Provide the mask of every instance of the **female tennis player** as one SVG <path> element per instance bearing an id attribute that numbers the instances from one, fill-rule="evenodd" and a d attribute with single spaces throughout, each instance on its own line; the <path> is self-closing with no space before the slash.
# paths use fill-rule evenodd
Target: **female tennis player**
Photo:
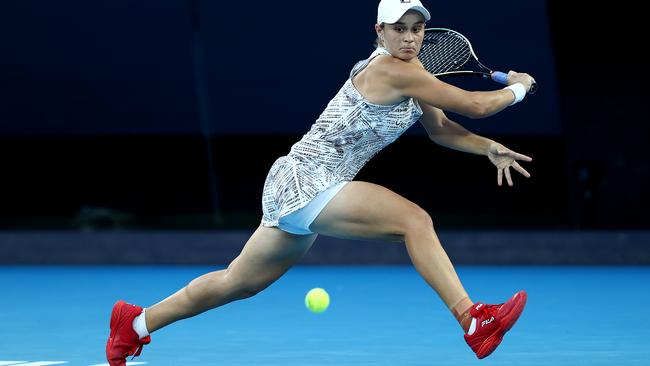
<path id="1" fill-rule="evenodd" d="M 140 354 L 142 346 L 150 342 L 149 334 L 170 324 L 231 302 L 253 296 L 272 284 L 306 253 L 319 234 L 340 238 L 385 240 L 405 243 L 409 255 L 418 272 L 439 295 L 464 330 L 466 341 L 479 358 L 490 355 L 520 315 L 526 302 L 526 293 L 521 290 L 503 304 L 493 305 L 472 302 L 463 287 L 435 232 L 431 217 L 416 204 L 381 186 L 352 179 L 365 163 L 417 121 L 421 122 L 434 142 L 453 149 L 486 156 L 497 169 L 497 182 L 500 186 L 504 175 L 509 185 L 513 185 L 510 168 L 529 178 L 529 174 L 516 160 L 531 161 L 529 157 L 515 152 L 494 141 L 471 133 L 448 118 L 443 111 L 449 111 L 473 118 L 488 117 L 523 99 L 533 80 L 528 74 L 509 71 L 508 87 L 499 90 L 482 92 L 466 91 L 441 81 L 424 70 L 418 58 L 426 23 L 431 17 L 419 0 L 382 0 L 379 5 L 377 23 L 378 47 L 367 59 L 356 64 L 347 80 L 303 138 L 273 164 L 266 180 L 262 197 L 263 213 L 261 224 L 246 243 L 241 252 L 226 269 L 204 274 L 162 301 L 147 308 L 119 301 L 113 307 L 106 353 L 110 365 L 125 365 L 125 357 Z"/>

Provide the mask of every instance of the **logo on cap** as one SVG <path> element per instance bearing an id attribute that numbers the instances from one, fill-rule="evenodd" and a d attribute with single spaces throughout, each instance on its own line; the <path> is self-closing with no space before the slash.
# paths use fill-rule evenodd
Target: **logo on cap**
<path id="1" fill-rule="evenodd" d="M 412 1 L 408 0 L 400 0 L 402 4 L 403 3 L 409 3 Z"/>

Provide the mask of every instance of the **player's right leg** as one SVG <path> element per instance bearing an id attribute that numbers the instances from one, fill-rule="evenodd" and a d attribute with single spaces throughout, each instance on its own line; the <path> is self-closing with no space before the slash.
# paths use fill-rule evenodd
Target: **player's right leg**
<path id="1" fill-rule="evenodd" d="M 188 285 L 164 300 L 146 310 L 147 328 L 151 333 L 175 321 L 196 315 L 207 310 L 226 304 L 232 301 L 246 298 L 254 295 L 266 288 L 281 276 L 309 250 L 317 235 L 296 235 L 285 232 L 277 228 L 270 228 L 260 226 L 249 239 L 239 256 L 233 260 L 226 269 L 205 274 L 191 281 Z"/>
<path id="2" fill-rule="evenodd" d="M 110 366 L 125 365 L 126 355 L 139 355 L 142 346 L 150 341 L 148 334 L 181 319 L 187 318 L 230 302 L 252 296 L 266 288 L 281 276 L 309 250 L 317 235 L 294 235 L 275 228 L 269 228 L 260 226 L 247 242 L 239 256 L 225 269 L 208 273 L 193 280 L 186 286 L 162 301 L 146 309 L 144 313 L 141 307 L 120 301 L 115 304 L 111 317 L 111 333 L 105 349 Z M 133 326 L 135 318 L 144 320 L 145 335 L 138 335 Z M 143 318 L 137 318 L 142 314 Z"/>

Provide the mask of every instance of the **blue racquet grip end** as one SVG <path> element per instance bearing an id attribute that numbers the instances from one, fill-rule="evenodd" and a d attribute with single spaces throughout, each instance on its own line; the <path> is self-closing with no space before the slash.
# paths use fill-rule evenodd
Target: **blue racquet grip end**
<path id="1" fill-rule="evenodd" d="M 491 74 L 492 81 L 493 80 L 499 83 L 507 85 L 508 83 L 508 75 L 505 73 L 497 71 L 496 71 Z"/>

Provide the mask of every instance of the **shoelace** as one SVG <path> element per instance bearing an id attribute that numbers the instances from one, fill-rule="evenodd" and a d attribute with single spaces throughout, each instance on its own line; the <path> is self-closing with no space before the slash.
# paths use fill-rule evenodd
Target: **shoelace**
<path id="1" fill-rule="evenodd" d="M 129 352 L 130 355 L 132 351 L 133 352 L 132 355 L 131 359 L 132 361 L 135 357 L 140 356 L 141 352 L 143 348 L 143 346 L 144 345 L 140 344 L 130 351 Z"/>
<path id="2" fill-rule="evenodd" d="M 504 304 L 497 304 L 495 305 L 486 305 L 482 306 L 479 310 L 479 314 L 485 317 L 489 317 L 496 316 L 498 312 L 499 308 Z"/>
<path id="3" fill-rule="evenodd" d="M 136 357 L 141 355 L 141 353 L 144 345 L 149 343 L 150 339 L 151 338 L 147 337 L 138 340 L 138 345 L 136 346 L 127 353 L 128 355 L 132 355 L 131 361 L 132 360 Z"/>

